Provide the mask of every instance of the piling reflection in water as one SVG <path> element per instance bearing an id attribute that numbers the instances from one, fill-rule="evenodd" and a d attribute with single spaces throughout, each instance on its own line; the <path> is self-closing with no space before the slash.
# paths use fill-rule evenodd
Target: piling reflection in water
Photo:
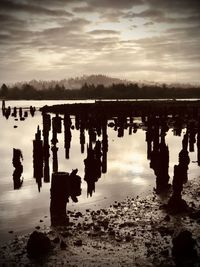
<path id="1" fill-rule="evenodd" d="M 29 113 L 30 113 L 31 116 L 34 117 L 36 110 L 36 108 L 32 106 L 31 105 L 29 109 L 25 109 L 21 107 L 17 108 L 18 107 L 9 107 L 11 106 L 6 107 L 6 103 L 5 100 L 2 100 L 2 115 L 7 119 L 9 119 L 10 116 L 15 118 L 16 122 L 18 120 L 23 121 L 27 118 Z"/>
<path id="2" fill-rule="evenodd" d="M 70 114 L 65 114 L 64 117 L 64 140 L 65 154 L 65 158 L 68 159 L 69 159 L 69 153 L 71 145 L 71 137 L 72 139 L 71 130 L 71 126 L 72 124 L 71 119 L 69 115 Z"/>
<path id="3" fill-rule="evenodd" d="M 127 131 L 129 135 L 134 135 L 138 129 L 146 130 L 147 158 L 149 161 L 149 167 L 153 169 L 155 176 L 155 190 L 157 194 L 162 194 L 168 192 L 170 187 L 169 178 L 169 148 L 166 139 L 166 135 L 171 127 L 175 136 L 182 136 L 182 130 L 186 131 L 183 137 L 181 150 L 177 156 L 178 160 L 178 164 L 174 166 L 172 186 L 172 195 L 169 200 L 168 204 L 168 208 L 173 207 L 179 211 L 187 208 L 187 204 L 182 198 L 182 193 L 183 185 L 188 179 L 187 174 L 190 161 L 188 153 L 194 151 L 194 144 L 197 143 L 197 161 L 200 166 L 200 127 L 197 118 L 189 116 L 183 116 L 180 114 L 173 114 L 169 116 L 165 114 L 158 115 L 152 114 L 135 117 L 131 114 L 126 117 L 121 114 L 112 118 L 108 118 L 103 114 L 81 113 L 77 114 L 73 117 L 67 112 L 63 114 L 56 114 L 51 118 L 50 114 L 43 112 L 43 140 L 41 140 L 41 132 L 38 127 L 33 145 L 34 151 L 34 176 L 38 184 L 38 190 L 42 186 L 42 176 L 45 182 L 50 182 L 50 170 L 49 165 L 50 151 L 52 155 L 51 201 L 50 208 L 52 225 L 61 225 L 67 223 L 66 210 L 66 205 L 70 198 L 74 202 L 78 201 L 77 196 L 81 195 L 81 190 L 80 185 L 81 179 L 77 174 L 77 169 L 68 174 L 65 169 L 60 172 L 58 158 L 58 148 L 59 136 L 62 132 L 62 125 L 64 130 L 64 153 L 63 157 L 68 160 L 70 157 L 70 152 L 72 137 L 72 129 L 76 129 L 80 134 L 80 152 L 86 154 L 82 163 L 84 167 L 84 174 L 83 178 L 87 185 L 87 196 L 92 196 L 95 191 L 96 184 L 103 174 L 107 172 L 108 136 L 107 131 L 109 127 L 115 131 L 118 138 L 123 138 Z M 52 136 L 50 150 L 49 140 L 50 130 Z M 75 127 L 71 124 L 74 119 Z M 78 182 L 73 184 L 73 180 Z"/>
<path id="4" fill-rule="evenodd" d="M 85 167 L 85 174 L 84 179 L 87 183 L 87 195 L 90 196 L 88 195 L 92 196 L 92 193 L 95 192 L 95 184 L 101 176 L 102 167 L 101 164 L 101 154 L 102 156 L 101 149 L 101 143 L 98 139 L 94 148 L 92 146 L 92 141 L 87 148 L 87 157 L 84 161 Z"/>
<path id="5" fill-rule="evenodd" d="M 188 174 L 187 176 L 188 167 L 190 160 L 189 155 L 187 150 L 188 144 L 188 131 L 187 131 L 183 138 L 182 145 L 182 149 L 179 154 L 179 164 L 174 166 L 174 173 L 172 185 L 173 189 L 173 192 L 171 198 L 170 198 L 168 203 L 168 207 L 172 212 L 176 213 L 184 211 L 188 208 L 186 201 L 182 198 L 183 184 L 187 182 L 188 180 Z"/>
<path id="6" fill-rule="evenodd" d="M 49 142 L 49 133 L 51 129 L 51 116 L 48 114 L 44 113 L 43 115 L 42 113 L 43 121 L 43 151 L 44 163 L 43 170 L 44 182 L 48 182 L 50 181 L 49 166 L 49 159 L 50 155 L 49 150 L 50 147 Z"/>
<path id="7" fill-rule="evenodd" d="M 23 160 L 23 156 L 21 151 L 22 150 L 18 149 L 13 148 L 13 156 L 12 163 L 15 169 L 14 168 L 13 176 L 13 180 L 14 190 L 16 189 L 20 189 L 23 183 L 23 177 L 21 180 L 21 176 L 23 172 L 23 167 L 21 163 L 21 160 Z"/>
<path id="8" fill-rule="evenodd" d="M 147 122 L 147 130 L 146 134 L 147 148 L 147 158 L 150 159 L 150 167 L 153 169 L 156 176 L 156 191 L 157 193 L 161 193 L 165 191 L 169 188 L 169 184 L 168 183 L 170 178 L 168 173 L 169 163 L 169 152 L 168 147 L 165 142 L 165 137 L 166 133 L 169 129 L 164 118 L 160 118 L 150 117 Z"/>
<path id="9" fill-rule="evenodd" d="M 40 193 L 40 189 L 42 186 L 43 168 L 43 143 L 41 139 L 41 131 L 38 125 L 37 131 L 35 135 L 35 140 L 33 140 L 33 167 L 34 173 L 33 171 L 33 176 L 36 180 L 36 182 L 38 186 L 38 190 Z"/>
<path id="10" fill-rule="evenodd" d="M 197 158 L 198 166 L 200 166 L 200 119 L 198 122 L 197 138 Z"/>

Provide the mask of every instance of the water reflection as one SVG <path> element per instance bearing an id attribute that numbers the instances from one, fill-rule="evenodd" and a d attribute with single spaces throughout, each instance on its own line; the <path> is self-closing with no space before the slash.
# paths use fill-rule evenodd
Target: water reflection
<path id="1" fill-rule="evenodd" d="M 166 135 L 171 127 L 175 136 L 181 136 L 182 130 L 186 129 L 182 142 L 182 148 L 179 154 L 179 164 L 174 166 L 174 172 L 172 186 L 173 192 L 168 204 L 169 207 L 177 208 L 177 210 L 183 210 L 183 206 L 187 207 L 186 203 L 182 198 L 181 193 L 183 189 L 183 183 L 186 183 L 188 179 L 187 174 L 188 166 L 190 162 L 188 148 L 188 143 L 190 152 L 194 151 L 195 136 L 197 135 L 198 155 L 199 158 L 199 123 L 193 118 L 181 117 L 176 115 L 175 117 L 160 115 L 162 116 L 154 115 L 144 116 L 140 118 L 120 116 L 110 119 L 106 118 L 104 115 L 92 116 L 92 114 L 80 114 L 75 116 L 75 128 L 80 131 L 80 139 L 81 153 L 84 153 L 85 139 L 85 131 L 88 135 L 87 152 L 86 157 L 83 161 L 84 165 L 84 180 L 87 184 L 87 196 L 92 196 L 95 191 L 95 185 L 101 177 L 102 173 L 107 173 L 107 167 L 108 139 L 107 129 L 109 127 L 116 131 L 119 138 L 124 138 L 126 130 L 130 136 L 137 132 L 138 128 L 146 131 L 147 154 L 146 157 L 150 162 L 149 166 L 153 170 L 155 175 L 156 193 L 161 194 L 166 192 L 170 189 L 169 178 L 169 148 L 166 142 Z M 52 153 L 53 170 L 51 186 L 51 212 L 52 224 L 63 223 L 66 216 L 66 206 L 70 195 L 73 202 L 77 202 L 76 196 L 80 195 L 81 190 L 78 185 L 74 187 L 68 183 L 71 178 L 76 176 L 77 170 L 73 171 L 70 175 L 66 172 L 58 172 L 58 148 L 56 145 L 59 143 L 57 134 L 62 133 L 62 119 L 64 126 L 64 138 L 65 158 L 69 160 L 72 135 L 71 129 L 73 131 L 72 119 L 68 113 L 63 115 L 56 114 L 51 120 L 49 114 L 43 113 L 43 153 L 47 158 L 44 164 L 48 165 L 49 155 L 48 133 L 51 127 L 50 119 L 52 122 L 52 145 L 51 149 Z M 119 150 L 119 162 L 121 156 Z"/>
<path id="2" fill-rule="evenodd" d="M 200 120 L 198 123 L 197 138 L 197 158 L 198 166 L 200 166 Z"/>
<path id="3" fill-rule="evenodd" d="M 44 149 L 43 153 L 44 161 L 43 174 L 44 178 L 44 182 L 48 183 L 50 180 L 50 176 L 49 159 L 50 155 L 49 148 L 50 150 L 49 139 L 49 133 L 51 129 L 51 118 L 49 114 L 44 113 L 42 117 L 43 117 L 43 149 Z"/>
<path id="4" fill-rule="evenodd" d="M 41 139 L 41 131 L 38 125 L 37 131 L 35 135 L 35 140 L 33 140 L 33 176 L 36 180 L 36 182 L 38 186 L 38 190 L 40 193 L 40 189 L 42 186 L 43 168 L 43 143 Z"/>
<path id="5" fill-rule="evenodd" d="M 187 150 L 188 144 L 188 129 L 187 131 L 183 138 L 182 145 L 182 149 L 179 154 L 179 164 L 174 166 L 174 173 L 172 185 L 173 187 L 173 192 L 171 198 L 169 199 L 168 208 L 175 213 L 185 211 L 188 207 L 186 201 L 182 199 L 183 184 L 187 182 L 188 180 L 188 176 L 187 172 L 188 170 L 188 166 L 190 162 L 189 154 Z"/>
<path id="6" fill-rule="evenodd" d="M 150 115 L 139 118 L 140 123 L 137 123 L 137 119 L 132 116 L 126 117 L 121 115 L 108 120 L 105 115 L 92 116 L 92 114 L 80 114 L 75 116 L 75 127 L 72 124 L 72 117 L 67 113 L 62 116 L 57 114 L 51 118 L 50 114 L 43 113 L 43 140 L 41 140 L 41 132 L 38 127 L 33 144 L 33 148 L 34 176 L 38 184 L 38 189 L 42 186 L 41 178 L 44 177 L 44 182 L 49 182 L 49 159 L 50 155 L 49 150 L 49 133 L 52 125 L 52 137 L 51 141 L 52 161 L 52 168 L 54 174 L 59 171 L 58 153 L 58 134 L 62 133 L 62 120 L 64 127 L 64 140 L 65 158 L 69 160 L 72 135 L 72 131 L 75 128 L 80 131 L 80 150 L 83 154 L 85 150 L 85 131 L 88 134 L 87 155 L 83 162 L 85 167 L 84 174 L 84 179 L 87 184 L 87 195 L 90 196 L 95 192 L 95 183 L 101 178 L 101 174 L 107 172 L 108 135 L 107 128 L 109 127 L 116 131 L 119 138 L 123 138 L 126 130 L 129 135 L 136 133 L 138 128 L 146 131 L 147 154 L 147 158 L 150 162 L 149 166 L 153 169 L 156 177 L 156 192 L 159 194 L 168 190 L 170 186 L 169 181 L 169 149 L 165 139 L 167 133 L 171 127 L 175 136 L 180 136 L 182 131 L 186 127 L 187 131 L 182 142 L 182 149 L 179 155 L 179 164 L 175 169 L 180 168 L 184 171 L 180 174 L 176 174 L 175 177 L 182 176 L 185 182 L 187 181 L 188 157 L 188 143 L 190 152 L 194 151 L 195 138 L 197 134 L 197 156 L 199 165 L 199 125 L 195 119 L 186 117 L 177 116 L 173 117 L 169 116 L 158 116 Z M 179 173 L 176 169 L 175 173 Z M 119 158 L 120 161 L 120 153 Z"/>
<path id="7" fill-rule="evenodd" d="M 16 189 L 20 189 L 23 183 L 23 177 L 21 180 L 21 176 L 23 172 L 23 167 L 21 163 L 21 160 L 23 160 L 23 156 L 21 151 L 22 150 L 18 149 L 13 148 L 13 156 L 12 163 L 15 169 L 14 168 L 13 176 L 13 180 L 14 190 Z"/>
<path id="8" fill-rule="evenodd" d="M 147 158 L 150 159 L 150 167 L 153 169 L 156 176 L 156 191 L 157 193 L 161 193 L 169 189 L 169 179 L 170 178 L 168 173 L 169 163 L 169 152 L 168 147 L 165 142 L 165 138 L 166 132 L 170 129 L 167 125 L 166 118 L 156 118 L 152 116 L 148 118 L 146 123 L 147 125 L 146 139 L 147 145 Z"/>
<path id="9" fill-rule="evenodd" d="M 175 136 L 181 136 L 183 129 L 187 129 L 182 141 L 182 148 L 179 154 L 179 164 L 174 166 L 174 172 L 172 186 L 172 195 L 169 201 L 169 205 L 177 206 L 179 202 L 186 205 L 182 198 L 181 194 L 183 187 L 183 183 L 186 183 L 188 179 L 187 175 L 189 160 L 188 144 L 190 152 L 194 151 L 195 138 L 197 134 L 197 141 L 198 165 L 199 163 L 199 124 L 194 118 L 151 115 L 138 118 L 132 116 L 126 117 L 121 115 L 111 119 L 106 118 L 105 116 L 99 115 L 95 117 L 90 114 L 80 114 L 75 116 L 75 128 L 72 122 L 72 117 L 67 113 L 63 115 L 55 114 L 51 119 L 50 114 L 43 113 L 43 141 L 40 139 L 41 135 L 38 127 L 34 142 L 34 176 L 38 184 L 38 190 L 42 184 L 41 179 L 43 175 L 45 182 L 49 182 L 49 156 L 49 133 L 52 123 L 52 138 L 51 142 L 52 160 L 52 172 L 53 170 L 51 185 L 51 204 L 52 224 L 57 224 L 59 216 L 61 221 L 66 217 L 66 205 L 69 199 L 70 193 L 72 201 L 77 202 L 76 196 L 81 192 L 74 188 L 65 183 L 75 174 L 74 170 L 70 175 L 65 172 L 59 172 L 58 149 L 57 145 L 59 142 L 58 134 L 62 133 L 62 120 L 64 128 L 64 146 L 66 159 L 70 159 L 70 152 L 72 136 L 72 131 L 75 129 L 80 132 L 80 151 L 84 154 L 86 139 L 85 134 L 87 133 L 88 137 L 86 157 L 83 161 L 84 165 L 84 180 L 87 184 L 87 196 L 92 196 L 95 191 L 95 186 L 102 174 L 107 172 L 108 136 L 107 132 L 108 127 L 116 131 L 118 138 L 124 138 L 126 131 L 130 135 L 135 134 L 139 128 L 146 131 L 146 135 L 147 153 L 146 157 L 149 162 L 149 167 L 154 170 L 155 178 L 155 189 L 157 194 L 161 194 L 167 192 L 171 186 L 169 183 L 170 176 L 169 175 L 169 148 L 166 142 L 166 135 L 171 127 Z M 53 188 L 62 187 L 63 192 Z M 42 165 L 45 171 L 42 174 Z M 119 150 L 119 161 L 121 156 Z M 43 157 L 43 164 L 40 162 Z M 59 177 L 57 183 L 56 180 L 57 176 Z M 74 196 L 72 198 L 72 192 L 74 192 Z M 56 215 L 56 210 L 60 212 Z M 59 200 L 59 194 L 62 196 Z"/>
<path id="10" fill-rule="evenodd" d="M 17 108 L 15 105 L 13 108 L 10 106 L 6 107 L 6 105 L 5 100 L 2 100 L 2 115 L 7 119 L 9 119 L 10 116 L 14 117 L 16 121 L 18 120 L 23 121 L 27 118 L 29 113 L 30 113 L 31 116 L 34 117 L 36 109 L 36 108 L 31 105 L 30 108 L 25 110 L 24 108 L 20 107 Z"/>
<path id="11" fill-rule="evenodd" d="M 75 208 L 81 211 L 86 208 L 95 208 L 105 207 L 115 200 L 123 200 L 127 195 L 135 196 L 155 186 L 158 195 L 169 190 L 169 177 L 174 178 L 174 165 L 179 165 L 178 155 L 183 148 L 181 144 L 183 135 L 187 133 L 188 141 L 187 151 L 190 157 L 190 164 L 187 172 L 190 179 L 198 175 L 196 160 L 200 166 L 200 127 L 198 121 L 197 114 L 187 116 L 180 114 L 159 115 L 149 114 L 135 117 L 133 113 L 123 117 L 121 113 L 111 118 L 101 114 L 94 115 L 81 113 L 72 115 L 68 112 L 61 114 L 43 113 L 41 117 L 39 111 L 32 117 L 27 107 L 28 117 L 24 121 L 20 121 L 19 108 L 15 103 L 16 109 L 16 117 L 14 117 L 15 109 L 11 107 L 11 113 L 8 120 L 1 116 L 1 125 L 5 130 L 1 131 L 1 165 L 5 167 L 5 173 L 2 168 L 0 175 L 1 191 L 0 201 L 2 213 L 0 225 L 7 227 L 6 217 L 10 218 L 10 226 L 18 215 L 19 225 L 24 225 L 23 221 L 29 220 L 29 225 L 34 223 L 33 217 L 39 221 L 44 214 L 48 214 L 49 206 L 49 191 L 52 173 L 61 172 L 67 172 L 78 167 L 82 182 L 82 193 L 79 197 L 79 204 L 74 207 L 72 197 L 68 198 L 67 208 Z M 21 190 L 10 191 L 10 182 L 12 184 L 12 151 L 18 141 L 17 145 L 23 152 L 23 173 L 24 181 Z M 18 124 L 19 128 L 12 131 L 15 118 L 19 120 Z M 21 110 L 24 118 L 24 109 Z M 42 192 L 38 195 L 38 189 Z M 181 193 L 181 198 L 185 196 Z"/>

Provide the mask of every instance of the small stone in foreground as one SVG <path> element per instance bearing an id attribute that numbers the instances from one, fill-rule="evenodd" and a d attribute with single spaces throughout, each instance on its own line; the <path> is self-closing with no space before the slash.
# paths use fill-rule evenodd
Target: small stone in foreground
<path id="1" fill-rule="evenodd" d="M 42 256 L 50 251 L 51 245 L 50 240 L 46 235 L 46 234 L 36 231 L 34 231 L 30 236 L 27 245 L 27 252 L 29 256 L 33 257 L 37 257 Z"/>
<path id="2" fill-rule="evenodd" d="M 63 250 L 66 249 L 67 246 L 65 242 L 62 240 L 60 244 L 60 248 Z"/>
<path id="3" fill-rule="evenodd" d="M 195 260 L 197 256 L 197 253 L 195 249 L 196 242 L 192 237 L 192 235 L 190 231 L 186 230 L 181 232 L 180 231 L 179 235 L 172 240 L 173 246 L 172 250 L 172 254 L 175 259 L 175 261 L 178 265 L 179 264 L 184 261 L 191 260 Z"/>
<path id="4" fill-rule="evenodd" d="M 170 216 L 168 215 L 166 215 L 164 219 L 165 221 L 169 222 L 170 220 Z"/>
<path id="5" fill-rule="evenodd" d="M 75 241 L 74 244 L 76 246 L 82 246 L 82 241 L 83 240 L 79 239 Z"/>
<path id="6" fill-rule="evenodd" d="M 60 239 L 57 237 L 56 237 L 51 241 L 54 243 L 59 243 Z"/>

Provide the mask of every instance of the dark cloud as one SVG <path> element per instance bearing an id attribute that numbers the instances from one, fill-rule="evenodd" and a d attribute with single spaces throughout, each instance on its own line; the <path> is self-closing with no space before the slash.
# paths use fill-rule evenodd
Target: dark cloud
<path id="1" fill-rule="evenodd" d="M 145 3 L 153 8 L 156 8 L 163 9 L 170 12 L 178 12 L 181 10 L 188 13 L 192 12 L 193 13 L 198 13 L 199 15 L 200 5 L 200 1 L 198 0 L 179 0 L 167 1 L 149 0 L 145 0 Z"/>
<path id="2" fill-rule="evenodd" d="M 131 25 L 130 28 L 132 30 L 138 28 L 138 26 L 136 25 Z"/>
<path id="3" fill-rule="evenodd" d="M 131 11 L 124 14 L 124 17 L 132 19 L 135 18 L 143 18 L 152 20 L 152 24 L 153 22 L 162 23 L 172 23 L 177 24 L 175 23 L 188 24 L 186 23 L 193 24 L 199 24 L 200 26 L 200 13 L 198 14 L 188 14 L 188 11 L 183 10 L 183 12 L 180 12 L 180 10 L 177 14 L 173 9 L 172 11 L 174 12 L 167 12 L 167 10 L 156 7 L 155 9 L 151 8 L 149 8 L 141 12 L 136 13 Z"/>
<path id="4" fill-rule="evenodd" d="M 0 18 L 1 26 L 0 31 L 5 30 L 3 31 L 10 29 L 10 28 L 13 29 L 18 29 L 24 26 L 24 21 L 11 15 L 3 14 L 0 13 Z"/>
<path id="5" fill-rule="evenodd" d="M 147 18 L 163 17 L 164 15 L 164 11 L 153 9 L 147 9 L 143 11 L 138 13 L 130 12 L 126 14 L 126 17 L 131 18 L 137 17 L 144 18 L 149 17 Z"/>
<path id="6" fill-rule="evenodd" d="M 150 26 L 154 25 L 154 23 L 150 21 L 151 22 L 147 22 L 142 25 L 146 26 Z"/>
<path id="7" fill-rule="evenodd" d="M 98 12 L 98 10 L 93 6 L 86 5 L 84 6 L 75 7 L 71 10 L 73 10 L 73 12 L 78 13 L 85 13 Z"/>
<path id="8" fill-rule="evenodd" d="M 23 12 L 32 14 L 36 14 L 40 15 L 41 14 L 52 16 L 72 16 L 72 14 L 62 9 L 56 9 L 52 10 L 44 7 L 41 5 L 35 5 L 34 2 L 30 4 L 29 2 L 25 3 L 25 4 L 20 1 L 8 0 L 1 0 L 0 3 L 0 10 L 6 12 Z"/>
<path id="9" fill-rule="evenodd" d="M 89 34 L 96 35 L 119 35 L 120 33 L 120 31 L 112 30 L 95 30 L 88 32 Z"/>
<path id="10" fill-rule="evenodd" d="M 123 17 L 125 13 L 126 12 L 124 12 L 120 10 L 107 10 L 104 12 L 102 12 L 98 15 L 100 15 L 100 20 L 103 20 L 105 23 L 105 21 L 110 22 L 120 22 L 121 18 L 123 18 Z"/>
<path id="11" fill-rule="evenodd" d="M 122 0 L 124 1 L 120 0 L 88 0 L 87 2 L 89 6 L 91 6 L 101 8 L 121 9 L 129 9 L 133 7 L 134 6 L 141 5 L 143 4 L 143 0 Z"/>

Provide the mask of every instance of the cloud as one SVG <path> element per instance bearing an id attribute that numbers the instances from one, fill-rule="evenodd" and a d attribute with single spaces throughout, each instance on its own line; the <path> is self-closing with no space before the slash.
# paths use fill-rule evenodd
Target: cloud
<path id="1" fill-rule="evenodd" d="M 151 21 L 149 22 L 147 22 L 142 25 L 146 26 L 151 26 L 155 24 Z"/>
<path id="2" fill-rule="evenodd" d="M 184 10 L 183 11 L 182 13 L 178 12 L 174 12 L 174 10 L 173 10 L 169 13 L 164 9 L 160 9 L 157 7 L 156 9 L 150 8 L 138 13 L 130 11 L 123 15 L 125 16 L 122 17 L 131 18 L 129 19 L 138 18 L 148 19 L 152 20 L 152 24 L 153 22 L 162 23 L 170 23 L 179 24 L 177 23 L 184 24 L 196 24 L 200 25 L 200 14 L 188 14 L 188 12 Z"/>
<path id="3" fill-rule="evenodd" d="M 96 0 L 88 0 L 88 5 L 95 7 L 103 8 L 120 9 L 129 9 L 133 7 L 133 6 L 142 5 L 143 3 L 143 1 L 141 0 L 122 0 L 124 1 L 118 0 L 100 0 L 102 1 Z"/>
<path id="4" fill-rule="evenodd" d="M 1 27 L 0 31 L 4 31 L 4 32 L 8 30 L 9 29 L 18 29 L 23 27 L 24 25 L 24 21 L 11 15 L 0 14 Z"/>
<path id="5" fill-rule="evenodd" d="M 200 1 L 190 0 L 192 1 L 180 0 L 169 1 L 155 0 L 100 0 L 60 0 L 56 1 L 52 0 L 0 0 L 0 18 L 1 22 L 0 37 L 0 69 L 1 81 L 6 77 L 14 79 L 41 78 L 55 77 L 60 78 L 82 74 L 97 73 L 111 74 L 115 76 L 125 76 L 129 79 L 153 79 L 158 80 L 175 79 L 175 72 L 179 74 L 180 79 L 198 80 L 198 72 L 200 68 L 200 61 L 199 48 L 200 38 L 199 34 L 200 18 L 199 9 Z"/>
<path id="6" fill-rule="evenodd" d="M 78 13 L 87 13 L 96 12 L 99 10 L 95 10 L 97 9 L 93 6 L 85 5 L 83 6 L 75 7 L 71 10 L 73 10 L 73 12 Z"/>
<path id="7" fill-rule="evenodd" d="M 145 0 L 145 3 L 151 7 L 153 8 L 164 9 L 164 10 L 177 13 L 178 12 L 180 12 L 180 10 L 184 11 L 184 13 L 194 13 L 199 14 L 200 6 L 200 2 L 197 0 L 189 0 L 191 1 L 185 0 L 179 0 L 167 1 L 148 0 Z"/>
<path id="8" fill-rule="evenodd" d="M 120 31 L 112 30 L 95 30 L 88 32 L 89 34 L 96 35 L 119 35 L 120 33 Z"/>
<path id="9" fill-rule="evenodd" d="M 37 5 L 28 3 L 22 3 L 18 1 L 10 0 L 1 0 L 0 3 L 0 8 L 1 12 L 23 12 L 31 14 L 42 14 L 52 16 L 72 16 L 72 14 L 62 9 L 57 9 L 52 10 L 42 6 L 43 5 Z"/>

